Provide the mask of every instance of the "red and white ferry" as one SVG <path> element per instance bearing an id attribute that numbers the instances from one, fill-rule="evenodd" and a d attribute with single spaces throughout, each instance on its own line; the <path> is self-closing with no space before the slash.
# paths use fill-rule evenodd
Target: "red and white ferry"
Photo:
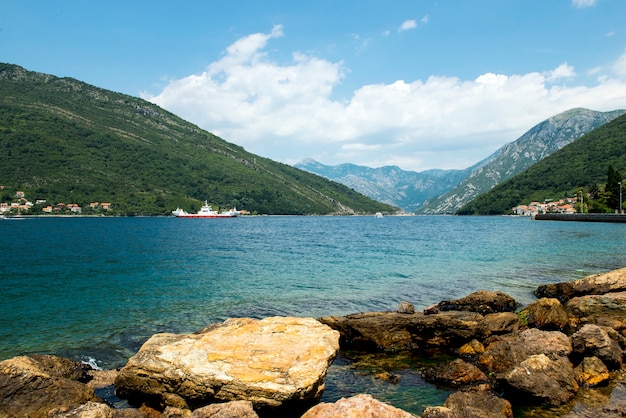
<path id="1" fill-rule="evenodd" d="M 182 209 L 178 208 L 171 213 L 178 218 L 230 218 L 237 217 L 238 213 L 236 209 L 234 208 L 230 210 L 221 212 L 214 211 L 210 205 L 209 206 L 206 200 L 205 203 L 197 213 L 193 214 L 188 213 Z"/>

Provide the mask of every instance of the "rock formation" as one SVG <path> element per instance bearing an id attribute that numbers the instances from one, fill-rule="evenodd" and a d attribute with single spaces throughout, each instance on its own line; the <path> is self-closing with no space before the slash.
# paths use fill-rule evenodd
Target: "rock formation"
<path id="1" fill-rule="evenodd" d="M 198 334 L 177 335 L 173 334 L 157 334 L 150 338 L 120 372 L 115 383 L 118 396 L 127 398 L 136 403 L 144 402 L 161 407 L 169 405 L 194 408 L 214 402 L 241 400 L 251 401 L 258 409 L 284 407 L 298 403 L 311 403 L 319 400 L 324 388 L 324 380 L 329 366 L 337 353 L 339 334 L 314 319 L 274 317 L 260 320 L 248 319 L 232 319 Z"/>

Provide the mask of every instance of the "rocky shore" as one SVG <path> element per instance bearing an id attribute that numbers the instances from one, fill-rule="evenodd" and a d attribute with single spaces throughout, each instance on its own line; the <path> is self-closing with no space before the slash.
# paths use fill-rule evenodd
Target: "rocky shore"
<path id="1" fill-rule="evenodd" d="M 511 296 L 495 291 L 479 291 L 457 300 L 443 301 L 418 313 L 410 303 L 403 301 L 395 312 L 375 312 L 317 318 L 274 317 L 261 319 L 236 318 L 211 326 L 192 334 L 156 334 L 119 370 L 99 371 L 79 362 L 50 355 L 20 356 L 0 362 L 0 417 L 298 417 L 307 418 L 340 417 L 413 417 L 417 416 L 379 401 L 366 394 L 341 399 L 334 403 L 320 403 L 328 369 L 339 352 L 367 353 L 371 356 L 398 356 L 436 360 L 418 369 L 424 380 L 454 391 L 442 405 L 425 408 L 422 418 L 509 417 L 518 416 L 613 417 L 626 415 L 626 366 L 622 366 L 626 339 L 626 268 L 570 282 L 540 286 L 535 293 L 538 300 L 522 308 Z M 108 391 L 129 402 L 122 409 L 103 400 L 102 394 Z M 390 369 L 380 377 L 393 386 L 399 378 Z"/>

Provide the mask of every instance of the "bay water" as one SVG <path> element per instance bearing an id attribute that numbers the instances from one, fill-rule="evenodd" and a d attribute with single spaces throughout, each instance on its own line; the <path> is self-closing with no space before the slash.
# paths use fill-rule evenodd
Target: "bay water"
<path id="1" fill-rule="evenodd" d="M 226 219 L 39 217 L 16 221 L 0 220 L 0 360 L 23 354 L 50 353 L 93 362 L 103 368 L 121 367 L 148 337 L 158 332 L 192 332 L 230 317 L 264 317 L 278 315 L 315 317 L 395 309 L 401 301 L 407 301 L 422 309 L 439 301 L 462 297 L 476 290 L 500 290 L 526 305 L 534 300 L 533 292 L 539 284 L 572 280 L 626 266 L 626 224 L 533 221 L 528 218 L 502 217 L 411 216 L 401 217 L 316 217 L 261 216 Z M 411 412 L 420 413 L 427 404 L 441 404 L 449 392 L 424 383 L 412 369 L 400 370 L 400 384 L 377 381 L 370 371 L 357 370 L 349 357 L 340 357 L 331 367 L 323 400 L 331 401 L 363 391 Z"/>

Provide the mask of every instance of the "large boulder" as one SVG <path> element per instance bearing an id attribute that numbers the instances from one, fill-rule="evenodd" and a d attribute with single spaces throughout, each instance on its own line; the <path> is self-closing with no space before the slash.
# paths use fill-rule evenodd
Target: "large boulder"
<path id="1" fill-rule="evenodd" d="M 626 329 L 626 290 L 625 292 L 609 293 L 601 295 L 593 295 L 574 297 L 565 304 L 565 309 L 569 316 L 569 326 L 572 332 L 586 324 L 593 324 L 610 327 L 619 332 Z"/>
<path id="2" fill-rule="evenodd" d="M 407 412 L 374 399 L 371 395 L 361 394 L 348 398 L 343 398 L 333 403 L 321 403 L 308 410 L 301 418 L 378 418 L 382 417 L 389 418 L 416 418 L 416 416 Z"/>
<path id="3" fill-rule="evenodd" d="M 250 319 L 231 319 L 197 334 L 157 334 L 151 337 L 120 371 L 115 382 L 117 395 L 126 398 L 135 403 L 148 403 L 162 408 L 167 405 L 178 406 L 181 401 L 193 409 L 210 403 L 238 400 L 252 401 L 256 409 L 287 408 L 297 409 L 319 400 L 323 391 L 326 373 L 339 347 L 339 333 L 311 318 L 271 317 L 260 320 Z"/>
<path id="4" fill-rule="evenodd" d="M 45 417 L 52 411 L 68 408 L 72 405 L 85 403 L 99 400 L 94 393 L 86 384 L 79 381 L 87 379 L 86 370 L 82 364 L 71 360 L 53 356 L 20 356 L 0 362 L 0 416 L 10 417 L 14 416 Z"/>
<path id="5" fill-rule="evenodd" d="M 515 299 L 505 293 L 499 292 L 481 290 L 459 299 L 455 300 L 443 301 L 436 305 L 438 312 L 447 311 L 466 311 L 475 312 L 483 315 L 501 312 L 511 312 L 515 311 L 519 304 Z"/>
<path id="6" fill-rule="evenodd" d="M 539 298 L 557 298 L 563 303 L 574 297 L 588 295 L 598 295 L 610 293 L 626 291 L 626 268 L 622 268 L 605 273 L 592 275 L 586 277 L 575 281 L 542 285 L 538 287 L 535 293 Z"/>
<path id="7" fill-rule="evenodd" d="M 493 337 L 487 340 L 487 345 L 484 352 L 479 356 L 479 362 L 484 369 L 492 373 L 497 374 L 507 373 L 529 357 L 533 355 L 543 354 L 552 359 L 556 359 L 569 356 L 572 351 L 572 346 L 570 340 L 566 335 L 559 331 L 544 331 L 536 329 L 529 329 L 517 334 L 513 334 Z"/>
<path id="8" fill-rule="evenodd" d="M 524 404 L 533 403 L 549 405 L 561 405 L 571 400 L 576 394 L 579 388 L 573 366 L 567 358 L 563 357 L 553 360 L 543 354 L 538 354 L 529 357 L 503 376 L 501 382 L 508 399 L 516 400 Z"/>
<path id="9" fill-rule="evenodd" d="M 354 349 L 366 351 L 400 351 L 411 350 L 415 352 L 444 351 L 459 347 L 475 338 L 483 339 L 488 333 L 483 323 L 483 316 L 477 313 L 466 311 L 451 311 L 428 315 L 417 313 L 411 314 L 392 312 L 375 312 L 354 314 L 342 316 L 321 317 L 319 321 L 340 332 L 342 348 Z"/>

